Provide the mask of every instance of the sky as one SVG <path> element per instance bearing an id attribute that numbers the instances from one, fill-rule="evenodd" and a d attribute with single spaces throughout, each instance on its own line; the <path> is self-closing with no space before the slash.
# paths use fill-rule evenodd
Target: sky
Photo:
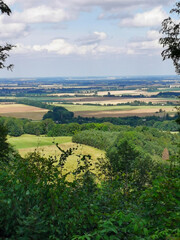
<path id="1" fill-rule="evenodd" d="M 0 15 L 0 44 L 10 43 L 16 46 L 10 53 L 7 63 L 13 63 L 15 68 L 11 71 L 1 70 L 0 77 L 45 77 L 68 76 L 106 76 L 161 75 L 175 75 L 173 63 L 169 60 L 163 62 L 161 57 L 162 47 L 159 43 L 161 24 L 163 20 L 169 16 L 169 10 L 175 6 L 175 0 L 37 0 L 5 0 L 4 2 L 11 8 L 12 12 L 11 16 Z"/>

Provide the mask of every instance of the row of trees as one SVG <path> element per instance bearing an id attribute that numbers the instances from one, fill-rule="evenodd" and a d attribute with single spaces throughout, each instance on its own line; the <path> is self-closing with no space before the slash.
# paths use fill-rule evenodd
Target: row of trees
<path id="1" fill-rule="evenodd" d="M 156 121 L 154 120 L 144 121 L 140 118 L 114 119 L 115 124 L 109 122 L 108 119 L 104 119 L 104 122 L 96 122 L 96 119 L 91 119 L 92 122 L 79 124 L 75 122 L 60 124 L 54 123 L 53 119 L 47 119 L 37 122 L 25 119 L 8 118 L 4 117 L 0 117 L 0 124 L 6 126 L 9 136 L 21 136 L 22 134 L 45 135 L 53 137 L 56 136 L 71 136 L 79 132 L 86 130 L 93 130 L 112 131 L 110 132 L 116 131 L 120 131 L 125 128 L 128 129 L 127 125 L 134 127 L 139 126 L 144 126 L 156 128 L 163 131 L 178 131 L 179 127 L 177 123 L 171 120 L 165 121 Z M 63 122 L 68 121 L 64 119 Z M 77 119 L 80 120 L 82 119 Z"/>

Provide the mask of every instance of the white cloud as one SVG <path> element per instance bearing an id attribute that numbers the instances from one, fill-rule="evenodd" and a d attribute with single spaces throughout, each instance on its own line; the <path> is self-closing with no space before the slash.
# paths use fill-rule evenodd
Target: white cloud
<path id="1" fill-rule="evenodd" d="M 159 42 L 160 34 L 158 31 L 154 30 L 151 30 L 147 32 L 147 34 L 146 38 L 141 40 L 142 41 L 135 41 L 128 44 L 127 45 L 127 53 L 130 54 L 139 54 L 156 55 L 160 55 L 160 53 L 162 49 L 162 47 Z"/>
<path id="2" fill-rule="evenodd" d="M 31 46 L 29 45 L 28 47 L 26 44 L 26 46 L 20 43 L 15 44 L 16 47 L 14 49 L 13 47 L 12 54 L 25 54 L 32 53 L 32 51 L 33 51 Z"/>
<path id="3" fill-rule="evenodd" d="M 14 22 L 10 23 L 6 22 L 5 23 L 4 16 L 0 16 L 0 33 L 1 39 L 17 38 L 21 36 L 23 36 L 27 35 L 27 28 L 26 24 L 20 23 L 15 23 L 17 22 L 13 23 Z"/>
<path id="4" fill-rule="evenodd" d="M 158 39 L 152 40 L 146 40 L 139 42 L 132 42 L 128 44 L 124 47 L 118 47 L 100 44 L 95 44 L 79 46 L 75 44 L 69 42 L 64 39 L 56 39 L 49 43 L 50 44 L 40 45 L 26 46 L 22 44 L 18 44 L 15 46 L 17 46 L 13 51 L 13 53 L 18 54 L 36 53 L 43 52 L 46 54 L 54 54 L 63 56 L 74 55 L 101 55 L 114 54 L 112 55 L 124 54 L 133 55 L 142 54 L 155 55 L 160 53 L 161 47 L 159 43 Z"/>
<path id="5" fill-rule="evenodd" d="M 137 13 L 133 18 L 125 18 L 120 22 L 120 26 L 131 27 L 148 27 L 159 26 L 163 20 L 164 19 L 168 16 L 166 14 L 163 10 L 161 6 L 155 8 L 150 11 L 145 12 L 141 13 Z"/>
<path id="6" fill-rule="evenodd" d="M 43 5 L 32 8 L 29 8 L 25 10 L 22 12 L 15 12 L 12 16 L 12 20 L 10 21 L 29 23 L 36 23 L 59 22 L 67 20 L 70 20 L 72 17 L 72 15 L 71 15 L 64 10 L 59 8 L 57 9 L 53 8 Z"/>
<path id="7" fill-rule="evenodd" d="M 43 4 L 51 7 L 55 6 L 66 7 L 80 9 L 86 9 L 90 7 L 93 7 L 98 6 L 106 10 L 118 9 L 126 7 L 151 7 L 161 5 L 165 5 L 173 1 L 171 0 L 65 0 L 67 1 L 54 0 L 48 1 L 50 0 L 39 0 L 38 2 L 39 6 Z M 29 1 L 21 0 L 6 0 L 7 3 L 20 3 L 27 7 L 37 6 L 37 1 L 38 0 L 27 0 Z"/>
<path id="8" fill-rule="evenodd" d="M 128 44 L 128 45 L 131 50 L 131 47 L 134 51 L 135 49 L 137 50 L 148 50 L 159 49 L 161 48 L 158 40 L 153 40 L 151 41 L 145 41 L 139 42 L 135 42 Z"/>
<path id="9" fill-rule="evenodd" d="M 70 44 L 63 39 L 57 39 L 53 40 L 50 44 L 44 45 L 35 45 L 31 48 L 35 51 L 44 51 L 44 50 L 48 52 L 52 52 L 56 53 L 60 55 L 68 55 L 74 53 L 75 49 L 75 46 Z"/>
<path id="10" fill-rule="evenodd" d="M 11 17 L 5 16 L 3 21 L 0 26 L 2 35 L 0 37 L 17 37 L 22 36 L 27 34 L 27 28 L 30 24 L 39 23 L 58 23 L 71 20 L 77 18 L 78 14 L 82 11 L 90 10 L 94 7 L 98 6 L 103 9 L 102 16 L 106 16 L 105 12 L 115 17 L 123 19 L 120 24 L 122 26 L 142 27 L 145 26 L 155 26 L 160 24 L 162 20 L 166 17 L 165 13 L 162 8 L 157 6 L 161 4 L 165 5 L 172 0 L 67 0 L 63 1 L 57 0 L 39 0 L 37 3 L 37 0 L 6 0 L 6 3 L 12 5 L 15 3 L 18 3 L 15 8 Z M 79 39 L 79 44 L 83 45 L 97 43 L 103 40 L 107 37 L 104 33 L 94 32 L 94 34 L 89 36 L 83 39 Z M 133 18 L 128 17 L 131 13 L 131 11 L 140 8 L 147 7 L 151 7 L 156 6 L 153 10 L 136 14 Z M 18 6 L 20 6 L 20 10 L 18 12 Z"/>
<path id="11" fill-rule="evenodd" d="M 68 20 L 73 19 L 74 15 L 71 14 L 71 12 L 66 12 L 65 10 L 58 8 L 57 9 L 48 7 L 48 6 L 43 5 L 32 8 L 30 8 L 23 10 L 25 11 L 17 12 L 18 11 L 13 12 L 11 16 L 10 17 L 6 15 L 0 15 L 0 30 L 1 38 L 17 38 L 28 35 L 28 29 L 30 25 L 30 24 L 37 23 L 57 23 Z"/>
<path id="12" fill-rule="evenodd" d="M 91 34 L 82 38 L 76 40 L 78 41 L 75 41 L 81 45 L 89 45 L 99 43 L 107 38 L 107 34 L 104 32 L 102 32 L 94 31 L 93 34 Z"/>
<path id="13" fill-rule="evenodd" d="M 94 35 L 96 35 L 99 40 L 105 40 L 107 38 L 107 34 L 103 32 L 98 32 L 96 31 L 95 30 Z"/>
<path id="14" fill-rule="evenodd" d="M 160 39 L 161 35 L 159 31 L 153 30 L 149 30 L 147 33 L 147 38 L 150 40 L 155 40 Z"/>
<path id="15" fill-rule="evenodd" d="M 56 39 L 49 43 L 50 44 L 40 45 L 26 46 L 22 44 L 16 44 L 16 49 L 12 52 L 15 54 L 23 54 L 41 52 L 48 53 L 46 54 L 51 53 L 64 56 L 69 55 L 75 54 L 76 55 L 87 55 L 91 54 L 92 55 L 111 54 L 111 53 L 115 54 L 119 54 L 125 51 L 121 48 L 119 47 L 115 47 L 106 45 L 96 44 L 98 43 L 93 44 L 78 46 L 80 45 L 74 44 L 69 42 L 64 39 Z"/>

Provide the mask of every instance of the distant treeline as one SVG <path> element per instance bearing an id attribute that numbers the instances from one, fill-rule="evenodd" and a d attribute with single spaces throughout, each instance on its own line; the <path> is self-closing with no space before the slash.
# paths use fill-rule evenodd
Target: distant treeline
<path id="1" fill-rule="evenodd" d="M 78 122 L 72 122 L 68 123 L 60 124 L 55 123 L 52 119 L 47 119 L 37 122 L 25 119 L 21 119 L 6 117 L 0 117 L 0 124 L 4 125 L 7 129 L 10 136 L 19 136 L 23 134 L 43 135 L 52 136 L 72 136 L 76 133 L 86 130 L 91 130 L 114 131 L 119 131 L 124 125 L 126 129 L 131 126 L 134 127 L 138 126 L 153 127 L 163 131 L 178 131 L 179 127 L 175 120 L 164 120 L 164 122 L 161 118 L 153 117 L 147 117 L 150 119 L 145 119 L 136 117 L 122 118 L 117 118 L 91 119 L 91 122 L 85 121 L 89 119 L 79 118 L 73 118 Z M 100 122 L 102 120 L 105 122 Z M 94 122 L 97 120 L 98 122 Z M 111 124 L 110 119 L 112 122 Z"/>
<path id="2" fill-rule="evenodd" d="M 180 97 L 180 92 L 161 92 L 156 95 L 150 96 L 153 97 L 158 97 L 167 98 L 176 97 Z"/>
<path id="3" fill-rule="evenodd" d="M 57 89 L 56 87 L 52 88 L 38 88 L 34 87 L 30 88 L 9 88 L 3 87 L 5 88 L 0 89 L 0 96 L 11 96 L 13 95 L 17 97 L 26 97 L 29 95 L 35 94 L 38 95 L 48 94 L 59 93 L 75 93 L 80 92 L 82 91 L 82 87 L 68 88 Z M 84 86 L 83 91 L 99 91 L 103 89 L 102 88 L 97 86 L 98 87 L 92 86 L 94 87 L 85 87 Z"/>
<path id="4" fill-rule="evenodd" d="M 41 101 L 37 101 L 31 100 L 27 98 L 22 98 L 24 99 L 16 99 L 15 102 L 19 104 L 23 104 L 31 106 L 33 106 L 45 109 L 53 110 L 53 106 L 42 102 Z"/>
<path id="5" fill-rule="evenodd" d="M 0 102 L 7 102 L 11 103 L 15 102 L 15 99 L 0 99 Z"/>
<path id="6" fill-rule="evenodd" d="M 109 129 L 112 131 L 117 131 L 118 127 L 123 125 L 135 127 L 140 126 L 144 126 L 157 128 L 164 131 L 178 131 L 179 127 L 175 120 L 177 119 L 177 116 L 172 117 L 167 114 L 163 117 L 152 116 L 144 117 L 131 117 L 115 118 L 111 117 L 97 118 L 80 117 L 75 118 L 73 112 L 69 111 L 63 107 L 58 107 L 50 105 L 40 102 L 27 99 L 23 99 L 21 100 L 17 100 L 17 104 L 18 103 L 29 105 L 42 108 L 49 109 L 49 110 L 44 116 L 42 121 L 38 122 L 34 122 L 30 120 L 25 119 L 21 119 L 1 117 L 0 119 L 0 123 L 5 125 L 8 130 L 8 134 L 12 136 L 19 136 L 26 133 L 29 134 L 40 135 L 45 134 L 49 136 L 69 136 L 81 131 L 93 129 L 98 130 L 109 131 Z"/>
<path id="7" fill-rule="evenodd" d="M 160 92 L 160 93 L 150 96 L 149 98 L 176 98 L 180 96 L 180 92 Z M 128 98 L 132 98 L 136 97 L 137 98 L 147 98 L 149 97 L 147 96 L 142 94 L 136 95 L 137 96 L 127 94 L 123 94 L 122 97 Z"/>
<path id="8" fill-rule="evenodd" d="M 166 101 L 168 102 L 158 103 L 159 102 L 154 103 L 150 101 L 151 102 L 147 102 L 135 100 L 136 101 L 131 102 L 127 102 L 123 103 L 112 104 L 108 103 L 109 104 L 103 104 L 103 106 L 127 106 L 125 105 L 134 106 L 155 106 L 153 105 L 158 106 L 177 106 L 177 103 L 176 102 Z M 102 106 L 102 104 L 94 103 L 84 103 L 81 105 L 85 105 L 96 106 Z M 66 103 L 68 102 L 64 103 L 63 101 L 63 104 L 73 104 L 75 103 Z M 80 105 L 82 104 L 77 103 L 79 104 L 75 104 L 78 105 Z"/>
<path id="9" fill-rule="evenodd" d="M 61 123 L 71 123 L 73 122 L 81 124 L 86 123 L 98 123 L 109 122 L 116 125 L 121 125 L 140 126 L 140 125 L 147 126 L 153 126 L 158 120 L 158 122 L 169 121 L 177 119 L 177 115 L 176 115 L 172 117 L 167 114 L 163 117 L 155 116 L 139 117 L 135 116 L 129 117 L 122 117 L 124 118 L 118 117 L 117 118 L 111 117 L 104 117 L 100 118 L 90 117 L 84 117 L 78 116 L 76 119 L 73 114 L 63 107 L 59 107 L 40 102 L 41 101 L 35 101 L 28 99 L 21 99 L 15 101 L 18 103 L 33 106 L 48 109 L 52 112 L 51 113 L 49 112 L 45 115 L 43 119 L 51 118 L 55 121 L 59 121 L 56 118 L 57 110 L 61 111 L 65 111 L 65 114 L 67 114 L 66 110 L 67 111 L 71 114 L 65 119 L 61 121 L 58 122 Z M 168 130 L 173 131 L 178 128 L 178 124 L 174 123 L 172 129 L 169 128 Z M 134 104 L 138 104 L 137 105 L 141 103 L 140 101 L 134 101 Z M 151 103 L 147 103 L 147 105 L 151 105 Z M 52 114 L 54 111 L 54 115 Z M 169 124 L 172 125 L 172 124 L 173 123 Z"/>

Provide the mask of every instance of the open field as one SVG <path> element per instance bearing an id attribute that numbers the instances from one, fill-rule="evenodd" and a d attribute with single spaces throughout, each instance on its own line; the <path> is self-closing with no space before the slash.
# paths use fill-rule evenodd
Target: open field
<path id="1" fill-rule="evenodd" d="M 117 117 L 136 116 L 148 116 L 155 115 L 160 116 L 164 114 L 164 110 L 167 113 L 175 113 L 176 109 L 172 106 L 132 106 L 128 105 L 118 106 L 101 106 L 81 105 L 74 105 L 62 104 L 58 104 L 58 106 L 62 106 L 66 108 L 70 111 L 74 112 L 75 116 L 90 117 Z M 161 113 L 160 111 L 161 108 Z"/>
<path id="2" fill-rule="evenodd" d="M 74 112 L 75 116 L 90 117 L 120 117 L 133 116 L 137 116 L 141 117 L 148 116 L 156 115 L 158 116 L 164 114 L 164 110 L 167 113 L 174 113 L 177 111 L 173 108 L 175 107 L 167 106 L 127 106 L 129 105 L 123 106 L 89 106 L 81 105 L 83 106 L 77 105 L 75 106 L 74 105 L 68 106 L 63 106 L 65 107 L 69 110 Z M 163 112 L 159 114 L 159 112 L 161 108 Z"/>
<path id="3" fill-rule="evenodd" d="M 101 150 L 85 145 L 79 145 L 75 143 L 69 142 L 68 143 L 60 144 L 58 145 L 64 150 L 66 150 L 70 148 L 75 148 L 75 150 L 73 150 L 73 154 L 68 157 L 63 169 L 63 173 L 66 174 L 66 173 L 74 171 L 77 167 L 78 166 L 77 161 L 78 160 L 80 159 L 79 155 L 91 155 L 91 164 L 92 164 L 91 168 L 92 172 L 97 173 L 99 172 L 96 167 L 96 163 L 98 162 L 98 158 L 105 158 L 105 152 Z M 41 156 L 47 157 L 52 156 L 56 159 L 58 160 L 61 154 L 60 150 L 54 145 L 53 146 L 49 146 L 39 147 L 39 148 L 35 150 L 42 155 Z M 23 156 L 27 155 L 28 152 L 32 152 L 36 149 L 34 148 L 27 148 L 23 149 L 19 149 L 19 152 L 21 156 Z M 66 178 L 70 181 L 74 179 L 74 176 L 71 174 Z"/>
<path id="4" fill-rule="evenodd" d="M 148 109 L 155 110 L 153 111 L 158 111 L 160 109 L 164 110 L 168 112 L 170 111 L 170 112 L 174 111 L 174 107 L 172 106 L 132 106 L 128 105 L 116 106 L 108 106 L 84 105 L 60 104 L 55 104 L 58 106 L 62 106 L 69 110 L 70 111 L 75 112 L 92 111 L 128 111 L 137 110 L 137 109 L 141 110 L 146 109 L 144 110 L 148 111 Z"/>
<path id="5" fill-rule="evenodd" d="M 48 96 L 55 96 L 59 97 L 68 96 L 74 97 L 76 95 L 93 96 L 94 94 L 94 92 L 90 93 L 86 93 L 82 92 L 83 93 L 60 93 L 48 94 Z"/>
<path id="6" fill-rule="evenodd" d="M 23 135 L 19 137 L 10 137 L 8 138 L 8 142 L 12 145 L 17 149 L 24 149 L 31 148 L 36 149 L 34 148 L 45 146 L 49 146 L 53 145 L 57 143 L 61 144 L 69 142 L 71 142 L 72 137 L 52 137 L 38 136 L 26 134 Z"/>
<path id="7" fill-rule="evenodd" d="M 39 108 L 37 107 L 29 106 L 21 104 L 4 104 L 6 105 L 0 104 L 0 116 L 12 117 L 21 118 L 26 118 L 34 120 L 41 120 L 43 116 L 48 110 Z"/>
<path id="8" fill-rule="evenodd" d="M 146 96 L 150 96 L 155 95 L 159 93 L 159 91 L 153 92 L 148 92 L 144 90 L 140 90 L 138 89 L 136 90 L 120 90 L 110 91 L 112 90 L 108 91 L 98 91 L 95 93 L 99 96 L 103 96 L 108 94 L 109 92 L 111 95 L 120 96 L 124 94 L 126 94 L 134 96 L 142 94 Z M 84 91 L 80 92 L 82 93 L 76 92 L 78 93 L 61 93 L 49 94 L 49 96 L 59 96 L 70 95 L 68 96 L 82 95 L 82 94 L 86 96 L 93 96 L 95 92 L 96 91 L 88 92 L 88 93 Z"/>
<path id="9" fill-rule="evenodd" d="M 14 138 L 14 137 L 8 139 L 8 140 L 19 152 L 22 157 L 26 156 L 29 153 L 36 151 L 42 155 L 42 156 L 47 157 L 52 156 L 57 159 L 59 158 L 61 154 L 60 150 L 56 147 L 55 143 L 59 143 L 59 146 L 64 150 L 66 150 L 70 148 L 74 148 L 73 153 L 72 155 L 68 157 L 66 164 L 65 163 L 64 173 L 75 170 L 77 166 L 77 160 L 79 159 L 78 155 L 82 154 L 83 155 L 88 155 L 90 154 L 92 158 L 91 157 L 92 168 L 95 168 L 95 162 L 96 164 L 98 158 L 104 158 L 105 156 L 105 152 L 103 151 L 89 146 L 76 144 L 71 142 L 72 137 L 58 137 L 54 138 L 41 136 L 42 137 L 39 137 L 31 135 L 25 135 L 18 137 Z M 68 178 L 70 181 L 73 177 L 71 174 Z"/>
<path id="10" fill-rule="evenodd" d="M 5 99 L 3 100 L 8 99 L 16 99 L 16 97 L 9 96 L 5 97 L 7 96 L 0 96 L 0 99 Z"/>
<path id="11" fill-rule="evenodd" d="M 94 117 L 98 118 L 107 117 L 130 117 L 135 116 L 139 117 L 154 116 L 164 116 L 165 113 L 161 113 L 157 112 L 156 111 L 152 109 L 153 110 L 149 110 L 143 109 L 145 110 L 139 109 L 135 109 L 137 110 L 127 111 L 92 111 L 76 112 L 74 113 L 75 117 L 81 116 L 82 117 Z M 170 113 L 173 115 L 173 113 L 169 112 Z"/>
<path id="12" fill-rule="evenodd" d="M 100 104 L 102 105 L 107 104 L 111 104 L 115 105 L 119 103 L 125 103 L 137 101 L 144 102 L 149 103 L 147 102 L 152 102 L 153 104 L 160 103 L 165 103 L 169 101 L 177 103 L 178 99 L 172 98 L 138 98 L 134 97 L 128 98 L 115 96 L 115 97 L 95 97 L 91 96 L 93 97 L 75 97 L 69 98 L 59 99 L 59 101 L 63 100 L 64 101 L 79 104 L 85 104 L 89 103 L 94 104 Z M 55 103 L 55 98 L 54 101 Z"/>
<path id="13" fill-rule="evenodd" d="M 107 95 L 109 91 L 111 95 L 113 95 L 120 96 L 125 94 L 126 96 L 126 94 L 134 96 L 142 94 L 142 95 L 149 96 L 155 95 L 159 93 L 158 91 L 156 92 L 149 92 L 142 90 L 137 89 L 135 90 L 124 90 L 108 91 L 99 91 L 97 94 L 100 96 Z"/>
<path id="14" fill-rule="evenodd" d="M 76 102 L 74 100 L 75 103 L 80 104 L 85 104 L 89 103 L 98 104 L 104 105 L 104 104 L 108 105 L 106 104 L 113 104 L 113 105 L 128 103 L 128 102 L 130 103 L 136 101 L 145 102 L 147 103 L 152 102 L 154 104 L 160 104 L 158 103 L 163 104 L 168 102 L 168 101 L 176 103 L 178 101 L 174 99 L 154 98 L 118 98 L 120 99 L 112 98 L 113 99 L 109 98 L 107 98 L 109 99 L 105 98 L 107 99 L 102 100 L 104 99 L 97 101 L 92 101 L 94 102 L 90 101 L 84 101 L 84 103 L 82 98 L 82 101 Z"/>

